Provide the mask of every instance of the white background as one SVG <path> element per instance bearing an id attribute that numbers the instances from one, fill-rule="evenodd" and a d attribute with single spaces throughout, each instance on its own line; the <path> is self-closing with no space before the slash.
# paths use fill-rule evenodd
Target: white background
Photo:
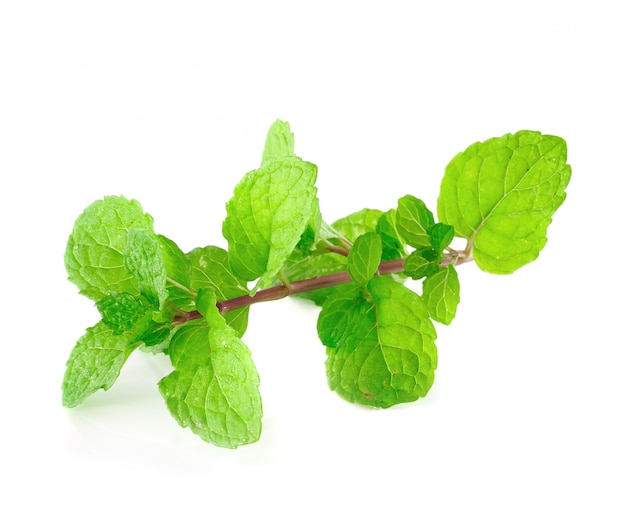
<path id="1" fill-rule="evenodd" d="M 0 510 L 9 511 L 255 511 L 626 511 L 626 494 L 624 285 L 624 194 L 626 6 L 621 1 L 319 1 L 50 1 L 0 1 L 0 205 L 2 292 L 0 465 L 3 471 Z M 470 264 L 459 268 L 463 299 L 454 324 L 438 328 L 440 363 L 434 387 L 426 399 L 381 412 L 347 404 L 326 388 L 324 350 L 315 335 L 316 308 L 290 300 L 254 307 L 246 337 L 261 375 L 265 416 L 261 442 L 232 451 L 209 446 L 171 419 L 155 385 L 169 370 L 168 359 L 134 353 L 115 386 L 70 411 L 61 407 L 60 385 L 69 352 L 86 327 L 97 322 L 97 312 L 65 277 L 62 254 L 75 217 L 92 201 L 110 193 L 135 198 L 154 216 L 156 229 L 186 249 L 208 244 L 224 245 L 221 233 L 224 205 L 241 175 L 259 165 L 266 129 L 277 117 L 289 121 L 296 135 L 296 153 L 320 166 L 318 184 L 322 211 L 329 222 L 364 207 L 388 209 L 407 192 L 422 198 L 434 209 L 443 171 L 450 158 L 473 142 L 526 128 L 565 137 L 573 172 L 567 199 L 548 230 L 549 243 L 537 261 L 510 276 L 490 276 Z"/>

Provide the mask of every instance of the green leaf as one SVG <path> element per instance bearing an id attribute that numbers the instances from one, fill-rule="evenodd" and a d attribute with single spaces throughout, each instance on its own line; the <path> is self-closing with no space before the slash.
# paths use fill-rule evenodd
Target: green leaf
<path id="1" fill-rule="evenodd" d="M 344 236 L 349 241 L 354 242 L 359 236 L 369 232 L 375 231 L 378 221 L 382 214 L 380 210 L 366 208 L 351 214 L 332 223 L 332 228 L 336 230 Z"/>
<path id="2" fill-rule="evenodd" d="M 566 164 L 567 152 L 565 141 L 561 138 L 532 131 L 522 131 L 474 144 L 452 159 L 447 167 L 442 181 L 438 205 L 438 214 L 441 221 L 453 225 L 458 236 L 468 239 L 468 245 L 478 266 L 485 271 L 502 274 L 512 272 L 535 259 L 547 242 L 546 233 L 554 213 L 566 198 L 565 190 L 571 175 L 571 167 Z"/>
<path id="3" fill-rule="evenodd" d="M 187 257 L 174 241 L 162 235 L 157 235 L 156 237 L 160 245 L 163 262 L 165 266 L 167 276 L 178 283 L 189 287 L 191 275 L 191 265 Z"/>
<path id="4" fill-rule="evenodd" d="M 82 294 L 96 301 L 109 294 L 125 292 L 134 295 L 139 295 L 139 286 L 136 278 L 127 271 L 124 261 L 129 229 L 141 229 L 152 232 L 153 220 L 149 215 L 144 213 L 139 203 L 134 200 L 128 200 L 121 196 L 108 196 L 101 200 L 94 201 L 77 219 L 67 243 L 65 255 L 65 264 L 69 280 L 76 284 Z"/>
<path id="5" fill-rule="evenodd" d="M 230 269 L 228 254 L 224 249 L 214 246 L 209 246 L 202 248 L 196 248 L 187 254 L 191 267 L 190 289 L 196 292 L 204 288 L 210 288 L 215 291 L 217 300 L 221 301 L 247 295 L 249 292 L 246 286 L 246 282 L 236 277 Z M 249 307 L 245 307 L 226 313 L 225 317 L 229 325 L 236 329 L 241 337 L 247 328 Z"/>
<path id="6" fill-rule="evenodd" d="M 118 335 L 128 331 L 145 315 L 148 309 L 142 300 L 138 297 L 125 293 L 120 293 L 107 296 L 97 301 L 96 305 L 102 317 L 104 323 L 113 330 L 113 334 Z"/>
<path id="7" fill-rule="evenodd" d="M 426 307 L 419 296 L 388 276 L 376 276 L 367 283 L 371 298 L 363 296 L 359 300 L 350 302 L 347 295 L 338 297 L 335 301 L 330 297 L 321 309 L 327 320 L 323 320 L 321 333 L 327 345 L 336 344 L 336 348 L 328 347 L 326 367 L 330 387 L 348 401 L 385 408 L 400 403 L 414 401 L 426 395 L 434 380 L 434 372 L 437 365 L 436 334 Z M 329 337 L 327 333 L 333 318 L 338 320 L 336 332 Z M 342 316 L 348 317 L 350 322 L 341 323 Z"/>
<path id="8" fill-rule="evenodd" d="M 259 391 L 259 377 L 248 349 L 223 319 L 220 323 L 216 309 L 215 314 L 207 316 L 212 326 L 207 325 L 205 320 L 195 321 L 182 326 L 174 335 L 170 344 L 170 357 L 175 370 L 159 382 L 159 389 L 171 413 L 181 426 L 188 427 L 205 441 L 221 447 L 234 448 L 257 441 L 260 437 L 262 409 Z"/>
<path id="9" fill-rule="evenodd" d="M 295 156 L 294 149 L 294 136 L 291 131 L 289 123 L 277 119 L 270 127 L 267 134 L 262 158 L 261 167 L 263 167 L 276 157 Z"/>
<path id="10" fill-rule="evenodd" d="M 436 223 L 428 229 L 429 240 L 432 246 L 436 251 L 441 252 L 450 245 L 454 237 L 454 227 L 443 223 Z"/>
<path id="11" fill-rule="evenodd" d="M 447 325 L 451 323 L 456 314 L 457 308 L 460 301 L 460 286 L 457 272 L 453 264 L 448 265 L 448 266 L 441 268 L 435 273 L 429 276 L 424 280 L 423 285 L 422 296 L 427 306 L 432 318 L 436 321 Z"/>
<path id="12" fill-rule="evenodd" d="M 238 277 L 250 281 L 260 277 L 255 290 L 269 286 L 299 242 L 316 208 L 316 189 L 314 185 L 317 174 L 317 167 L 296 157 L 277 157 L 258 170 L 248 173 L 236 187 L 233 198 L 227 203 L 227 216 L 223 225 L 223 233 L 228 243 L 229 258 L 231 269 Z"/>
<path id="13" fill-rule="evenodd" d="M 426 276 L 430 276 L 438 271 L 442 258 L 441 254 L 431 248 L 417 249 L 407 257 L 404 263 L 404 271 L 406 275 L 415 280 L 418 280 Z"/>
<path id="14" fill-rule="evenodd" d="M 350 251 L 347 262 L 347 269 L 353 281 L 358 285 L 365 286 L 370 279 L 374 276 L 377 271 L 381 261 L 382 251 L 382 244 L 380 236 L 373 232 L 368 232 L 358 237 L 355 242 L 353 247 Z"/>
<path id="15" fill-rule="evenodd" d="M 318 335 L 322 343 L 328 348 L 338 348 L 345 342 L 347 338 L 354 335 L 354 331 L 361 325 L 368 327 L 361 320 L 373 306 L 366 298 L 364 292 L 353 284 L 351 284 L 342 290 L 334 292 L 324 304 L 319 315 L 317 325 Z"/>
<path id="16" fill-rule="evenodd" d="M 122 367 L 133 350 L 137 348 L 139 344 L 134 344 L 136 333 L 132 332 L 116 335 L 113 330 L 102 321 L 88 329 L 85 335 L 81 337 L 73 349 L 68 360 L 62 386 L 63 395 L 62 400 L 64 407 L 75 407 L 88 397 L 100 389 L 108 390 L 114 383 L 119 375 Z"/>
<path id="17" fill-rule="evenodd" d="M 403 258 L 407 256 L 405 243 L 399 233 L 397 227 L 396 218 L 397 214 L 395 209 L 391 209 L 380 216 L 376 226 L 376 231 L 381 237 L 383 248 L 382 260 L 385 261 Z"/>
<path id="18" fill-rule="evenodd" d="M 161 250 L 161 246 L 155 235 L 144 230 L 130 229 L 127 236 L 127 243 L 124 255 L 124 262 L 129 273 L 136 278 L 141 294 L 159 309 L 167 298 L 167 290 L 166 286 L 167 272 Z"/>
<path id="19" fill-rule="evenodd" d="M 426 206 L 423 201 L 416 198 L 410 195 L 406 195 L 398 200 L 398 205 L 396 215 L 396 224 L 398 232 L 403 239 L 411 246 L 415 248 L 430 247 L 431 243 L 428 231 L 434 224 L 434 218 L 432 213 Z"/>

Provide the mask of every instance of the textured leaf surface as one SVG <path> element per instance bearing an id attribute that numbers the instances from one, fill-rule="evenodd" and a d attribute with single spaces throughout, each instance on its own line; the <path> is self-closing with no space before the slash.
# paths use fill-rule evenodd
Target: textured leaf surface
<path id="1" fill-rule="evenodd" d="M 347 295 L 335 299 L 329 298 L 321 310 L 328 319 L 346 317 L 351 322 L 337 323 L 334 333 L 330 328 L 331 322 L 324 322 L 320 335 L 327 346 L 338 346 L 327 348 L 327 372 L 330 388 L 349 401 L 379 407 L 388 407 L 399 403 L 414 401 L 426 394 L 432 385 L 437 364 L 436 335 L 426 307 L 419 296 L 387 276 L 376 276 L 367 284 L 372 298 L 363 297 L 356 301 L 349 301 Z"/>
<path id="2" fill-rule="evenodd" d="M 433 319 L 447 325 L 452 321 L 456 314 L 457 308 L 460 301 L 460 286 L 457 272 L 453 265 L 449 265 L 424 279 L 423 286 L 422 296 Z"/>
<path id="3" fill-rule="evenodd" d="M 289 123 L 277 119 L 270 127 L 267 134 L 262 159 L 261 168 L 274 158 L 278 157 L 291 156 L 295 156 L 294 149 L 295 145 L 294 136 L 291 131 Z"/>
<path id="4" fill-rule="evenodd" d="M 532 131 L 522 131 L 474 144 L 452 159 L 447 167 L 442 181 L 438 205 L 438 214 L 441 221 L 453 225 L 458 236 L 468 239 L 475 261 L 482 270 L 495 273 L 509 273 L 536 259 L 547 241 L 546 234 L 553 214 L 565 199 L 565 190 L 571 175 L 571 167 L 566 164 L 567 150 L 565 142 L 561 138 Z"/>
<path id="5" fill-rule="evenodd" d="M 139 297 L 124 293 L 112 294 L 99 300 L 96 305 L 102 317 L 103 322 L 112 329 L 114 334 L 118 335 L 131 329 L 147 311 L 147 307 Z"/>
<path id="6" fill-rule="evenodd" d="M 256 441 L 260 438 L 262 409 L 259 391 L 259 378 L 249 351 L 231 327 L 222 319 L 221 325 L 208 326 L 204 320 L 187 324 L 176 332 L 170 344 L 170 357 L 175 370 L 160 381 L 159 388 L 171 413 L 181 426 L 188 427 L 205 441 L 221 447 L 233 448 Z"/>
<path id="7" fill-rule="evenodd" d="M 130 229 L 124 255 L 124 260 L 127 270 L 137 281 L 140 292 L 145 297 L 159 309 L 167 297 L 167 290 L 166 283 L 167 273 L 159 242 L 155 235 L 145 230 Z"/>
<path id="8" fill-rule="evenodd" d="M 382 253 L 382 244 L 380 236 L 373 232 L 368 232 L 358 237 L 355 242 L 348 256 L 348 271 L 353 281 L 357 284 L 363 286 L 374 276 L 377 271 L 381 261 Z"/>
<path id="9" fill-rule="evenodd" d="M 438 252 L 431 248 L 423 248 L 425 249 L 414 250 L 406 259 L 404 263 L 404 271 L 406 275 L 415 280 L 417 280 L 433 274 L 438 271 L 441 260 L 441 256 Z"/>
<path id="10" fill-rule="evenodd" d="M 380 216 L 376 226 L 376 231 L 381 237 L 383 248 L 382 260 L 385 261 L 407 257 L 407 252 L 405 247 L 405 243 L 399 233 L 397 227 L 397 213 L 395 209 L 391 209 Z"/>
<path id="11" fill-rule="evenodd" d="M 64 406 L 71 407 L 77 406 L 85 399 L 100 389 L 108 390 L 115 382 L 127 358 L 138 345 L 134 343 L 134 333 L 115 335 L 112 328 L 101 322 L 88 329 L 85 335 L 79 339 L 68 359 L 62 386 L 63 395 L 62 400 Z"/>
<path id="12" fill-rule="evenodd" d="M 127 271 L 124 261 L 129 229 L 142 229 L 152 232 L 153 228 L 152 218 L 143 212 L 141 205 L 137 201 L 118 196 L 108 196 L 101 200 L 94 201 L 77 219 L 67 244 L 65 255 L 65 264 L 69 279 L 76 284 L 83 295 L 97 300 L 111 293 L 127 292 L 133 295 L 139 295 L 139 286 L 136 278 Z"/>
<path id="13" fill-rule="evenodd" d="M 207 246 L 202 248 L 196 248 L 187 254 L 191 267 L 190 289 L 196 292 L 206 287 L 214 290 L 218 301 L 229 299 L 249 294 L 246 282 L 236 277 L 230 269 L 228 254 L 224 249 L 214 246 Z M 247 327 L 249 306 L 231 311 L 226 313 L 225 317 L 229 325 L 236 329 L 240 337 L 244 334 Z"/>
<path id="14" fill-rule="evenodd" d="M 383 212 L 375 209 L 362 209 L 332 223 L 332 228 L 336 230 L 351 242 L 355 242 L 358 237 L 368 232 L 375 231 L 379 219 Z"/>
<path id="15" fill-rule="evenodd" d="M 428 230 L 435 224 L 433 214 L 426 206 L 423 201 L 416 198 L 410 195 L 406 195 L 398 200 L 398 205 L 396 213 L 396 223 L 397 229 L 401 237 L 411 246 L 415 248 L 428 247 L 431 245 Z"/>
<path id="16" fill-rule="evenodd" d="M 296 157 L 279 157 L 271 160 L 266 166 L 247 174 L 241 182 L 236 186 L 234 196 L 227 204 L 227 216 L 223 226 L 223 233 L 228 243 L 228 249 L 231 268 L 238 277 L 250 281 L 260 277 L 257 288 L 264 288 L 269 286 L 297 245 L 317 206 L 315 182 L 317 174 L 317 167 Z"/>

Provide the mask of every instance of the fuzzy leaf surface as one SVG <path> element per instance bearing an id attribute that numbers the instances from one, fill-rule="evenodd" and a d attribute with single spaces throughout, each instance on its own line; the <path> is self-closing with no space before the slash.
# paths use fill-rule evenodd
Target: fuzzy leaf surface
<path id="1" fill-rule="evenodd" d="M 71 234 L 68 240 L 65 253 L 65 264 L 69 280 L 76 284 L 82 294 L 96 301 L 109 294 L 124 292 L 134 295 L 139 295 L 139 285 L 136 278 L 127 270 L 124 260 L 128 238 L 128 232 L 132 229 L 141 229 L 153 233 L 153 219 L 144 212 L 140 204 L 134 200 L 129 200 L 121 196 L 108 196 L 101 200 L 97 200 L 85 209 L 76 220 Z"/>
<path id="2" fill-rule="evenodd" d="M 452 159 L 446 168 L 440 191 L 438 203 L 438 214 L 441 221 L 453 225 L 457 235 L 467 239 L 477 265 L 485 271 L 501 274 L 510 273 L 536 259 L 547 242 L 546 233 L 554 213 L 566 198 L 565 190 L 571 175 L 571 167 L 566 164 L 567 152 L 565 141 L 558 137 L 533 131 L 522 131 L 474 144 Z"/>
<path id="3" fill-rule="evenodd" d="M 233 198 L 227 203 L 227 216 L 223 225 L 223 234 L 227 241 L 230 265 L 235 275 L 247 281 L 261 277 L 256 288 L 264 288 L 270 285 L 273 278 L 277 275 L 300 240 L 317 207 L 315 182 L 317 174 L 317 167 L 296 157 L 276 157 L 258 170 L 248 173 L 236 187 Z"/>
<path id="4" fill-rule="evenodd" d="M 337 347 L 328 347 L 326 367 L 330 388 L 349 401 L 384 408 L 400 403 L 414 401 L 426 395 L 434 380 L 434 372 L 437 365 L 436 334 L 427 309 L 419 296 L 388 276 L 376 276 L 368 282 L 370 297 L 363 295 L 356 301 L 349 302 L 345 296 L 334 302 L 330 297 L 321 309 L 327 319 L 347 317 L 352 323 L 337 324 L 331 336 L 335 343 L 328 338 L 330 323 L 325 322 L 320 335 L 327 339 L 324 343 L 328 346 L 333 344 Z"/>
<path id="5" fill-rule="evenodd" d="M 427 276 L 423 283 L 422 296 L 427 306 L 432 318 L 436 321 L 448 325 L 454 319 L 460 299 L 460 286 L 457 272 L 454 265 L 449 265 L 440 269 L 432 275 Z"/>

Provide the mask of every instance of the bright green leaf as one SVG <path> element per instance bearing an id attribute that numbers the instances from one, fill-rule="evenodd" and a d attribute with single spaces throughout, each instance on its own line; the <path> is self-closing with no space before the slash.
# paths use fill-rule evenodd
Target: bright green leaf
<path id="1" fill-rule="evenodd" d="M 108 196 L 101 200 L 94 201 L 77 219 L 67 244 L 65 255 L 65 264 L 70 281 L 76 284 L 82 294 L 96 301 L 109 294 L 124 292 L 134 295 L 139 295 L 139 286 L 135 277 L 127 271 L 124 261 L 129 229 L 141 229 L 152 232 L 153 220 L 149 215 L 144 213 L 139 203 L 134 200 L 128 200 L 121 196 Z"/>
<path id="2" fill-rule="evenodd" d="M 102 317 L 104 323 L 113 330 L 113 334 L 118 335 L 128 331 L 146 314 L 147 308 L 141 298 L 127 293 L 121 293 L 117 294 L 112 294 L 97 301 L 96 305 Z"/>
<path id="3" fill-rule="evenodd" d="M 291 131 L 289 123 L 277 119 L 270 127 L 267 134 L 262 158 L 261 167 L 265 166 L 274 158 L 278 157 L 295 156 L 294 149 L 294 136 Z"/>
<path id="4" fill-rule="evenodd" d="M 175 370 L 159 382 L 159 388 L 171 413 L 181 426 L 188 427 L 204 440 L 220 447 L 234 448 L 257 441 L 260 437 L 262 409 L 259 391 L 259 377 L 248 349 L 223 319 L 219 325 L 217 317 L 209 316 L 212 326 L 208 327 L 204 320 L 189 323 L 180 328 L 174 335 L 170 344 L 170 357 Z"/>
<path id="5" fill-rule="evenodd" d="M 379 219 L 382 214 L 380 210 L 366 208 L 351 214 L 332 223 L 332 228 L 336 230 L 344 236 L 348 240 L 353 242 L 361 235 L 365 233 L 375 231 Z"/>
<path id="6" fill-rule="evenodd" d="M 426 394 L 432 385 L 437 364 L 436 335 L 426 307 L 419 296 L 388 276 L 376 276 L 367 284 L 372 298 L 367 301 L 353 301 L 350 306 L 346 296 L 334 303 L 330 297 L 323 307 L 328 318 L 342 319 L 342 315 L 350 317 L 350 326 L 338 324 L 338 332 L 332 336 L 336 338 L 336 348 L 328 347 L 326 365 L 330 388 L 349 401 L 384 408 L 400 403 L 414 401 Z M 339 312 L 328 311 L 335 307 Z M 329 322 L 323 322 L 324 326 L 330 326 Z"/>
<path id="7" fill-rule="evenodd" d="M 438 271 L 440 263 L 442 259 L 441 254 L 431 248 L 417 249 L 407 257 L 404 263 L 404 271 L 406 275 L 415 280 L 418 280 L 426 276 L 432 275 Z"/>
<path id="8" fill-rule="evenodd" d="M 324 345 L 331 348 L 339 348 L 349 337 L 354 336 L 355 329 L 360 325 L 368 326 L 360 320 L 374 307 L 365 297 L 364 291 L 351 284 L 345 288 L 330 295 L 323 305 L 318 318 L 317 328 L 319 338 Z"/>
<path id="9" fill-rule="evenodd" d="M 348 256 L 347 267 L 349 273 L 353 281 L 360 286 L 365 286 L 370 279 L 374 276 L 377 271 L 381 261 L 382 253 L 382 244 L 380 236 L 374 232 L 368 232 L 358 237 L 355 242 Z"/>
<path id="10" fill-rule="evenodd" d="M 124 262 L 127 270 L 137 281 L 141 294 L 145 297 L 159 309 L 167 297 L 167 290 L 166 285 L 167 273 L 159 242 L 155 235 L 144 230 L 130 229 L 127 236 L 127 243 L 124 255 Z"/>
<path id="11" fill-rule="evenodd" d="M 454 227 L 441 223 L 436 223 L 428 229 L 428 233 L 431 245 L 436 251 L 441 252 L 450 245 L 454 237 Z"/>
<path id="12" fill-rule="evenodd" d="M 223 234 L 228 242 L 230 266 L 235 275 L 248 281 L 261 277 L 255 289 L 268 287 L 279 272 L 298 243 L 314 212 L 316 205 L 316 189 L 314 185 L 317 174 L 317 167 L 296 157 L 276 157 L 260 169 L 248 173 L 236 187 L 233 198 L 227 203 L 227 216 L 223 225 Z"/>
<path id="13" fill-rule="evenodd" d="M 196 292 L 204 288 L 210 288 L 215 291 L 217 300 L 221 301 L 247 295 L 249 292 L 246 286 L 246 282 L 236 277 L 230 268 L 228 254 L 224 249 L 214 246 L 207 246 L 203 248 L 197 248 L 188 253 L 187 256 L 191 264 L 191 270 L 190 289 Z M 242 336 L 247 327 L 249 307 L 227 312 L 225 316 L 228 323 Z"/>
<path id="14" fill-rule="evenodd" d="M 436 321 L 448 325 L 456 315 L 457 307 L 460 301 L 460 286 L 457 272 L 453 264 L 441 268 L 435 273 L 429 276 L 424 280 L 423 285 L 422 296 L 427 306 L 432 318 Z"/>
<path id="15" fill-rule="evenodd" d="M 438 205 L 438 215 L 442 222 L 453 225 L 458 236 L 466 238 L 476 262 L 481 269 L 494 273 L 510 273 L 535 259 L 547 242 L 546 233 L 554 213 L 565 199 L 565 190 L 571 175 L 571 167 L 566 164 L 567 152 L 565 141 L 558 137 L 531 131 L 522 131 L 474 144 L 452 159 L 447 167 L 442 181 Z"/>
<path id="16" fill-rule="evenodd" d="M 62 386 L 63 395 L 62 400 L 64 407 L 75 407 L 88 397 L 100 389 L 108 390 L 115 382 L 127 358 L 138 345 L 133 343 L 136 337 L 136 333 L 114 334 L 113 329 L 101 321 L 90 329 L 81 337 L 73 349 L 68 360 Z"/>
<path id="17" fill-rule="evenodd" d="M 381 215 L 376 226 L 376 231 L 381 237 L 383 248 L 382 260 L 387 261 L 406 257 L 407 255 L 405 244 L 398 231 L 396 222 L 397 214 L 395 209 L 391 209 Z"/>
<path id="18" fill-rule="evenodd" d="M 428 233 L 429 228 L 435 224 L 433 214 L 426 206 L 423 201 L 416 198 L 410 195 L 406 195 L 398 200 L 398 205 L 396 213 L 396 224 L 398 232 L 403 239 L 411 246 L 415 248 L 428 247 L 431 245 Z"/>

